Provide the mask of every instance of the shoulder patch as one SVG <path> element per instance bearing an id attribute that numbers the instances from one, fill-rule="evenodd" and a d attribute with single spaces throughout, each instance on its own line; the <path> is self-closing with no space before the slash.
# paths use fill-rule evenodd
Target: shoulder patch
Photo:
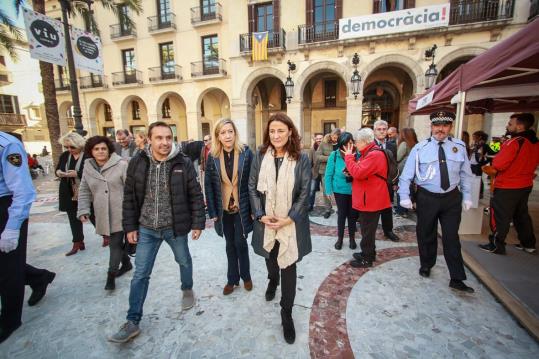
<path id="1" fill-rule="evenodd" d="M 22 164 L 22 158 L 21 154 L 17 153 L 12 153 L 14 154 L 9 154 L 7 157 L 7 161 L 12 165 L 16 167 L 20 167 Z"/>

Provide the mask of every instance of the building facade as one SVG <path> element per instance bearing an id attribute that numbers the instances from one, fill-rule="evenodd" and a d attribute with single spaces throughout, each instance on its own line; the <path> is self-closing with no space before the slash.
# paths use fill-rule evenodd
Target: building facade
<path id="1" fill-rule="evenodd" d="M 137 27 L 121 22 L 119 17 L 95 4 L 93 11 L 99 25 L 104 61 L 104 76 L 78 73 L 84 127 L 92 134 L 113 134 L 115 129 L 126 128 L 134 132 L 145 128 L 154 121 L 162 120 L 172 125 L 177 140 L 201 139 L 219 118 L 230 117 L 236 122 L 243 140 L 252 146 L 261 144 L 263 127 L 273 112 L 284 111 L 292 118 L 305 140 L 317 132 L 328 133 L 333 127 L 344 127 L 352 131 L 364 126 L 371 126 L 376 119 L 385 119 L 394 127 L 414 127 L 421 138 L 429 134 L 429 125 L 426 116 L 408 116 L 408 100 L 425 90 L 425 73 L 432 62 L 425 57 L 425 51 L 436 44 L 435 61 L 439 81 L 461 64 L 480 54 L 525 26 L 534 10 L 529 0 L 325 0 L 144 0 L 142 15 L 131 14 Z M 393 11 L 411 11 L 427 6 L 441 5 L 449 2 L 448 25 L 416 30 L 379 31 L 374 35 L 343 38 L 338 20 L 384 13 L 391 17 Z M 65 70 L 57 68 L 57 95 L 62 126 L 67 132 L 71 114 L 71 100 Z M 505 116 L 466 116 L 464 128 L 472 132 L 481 128 L 490 133 L 505 126 Z M 252 61 L 252 33 L 268 31 L 268 61 Z M 356 52 L 361 60 L 356 67 L 362 79 L 358 95 L 352 93 L 353 56 Z M 290 76 L 294 83 L 292 99 L 288 103 L 285 88 L 289 60 L 297 66 Z M 60 18 L 60 7 L 56 0 L 46 2 L 48 16 Z"/>

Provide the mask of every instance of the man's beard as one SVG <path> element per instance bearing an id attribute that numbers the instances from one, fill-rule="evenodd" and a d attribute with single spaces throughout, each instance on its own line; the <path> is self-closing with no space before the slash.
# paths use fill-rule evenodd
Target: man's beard
<path id="1" fill-rule="evenodd" d="M 506 132 L 504 136 L 508 136 L 513 137 L 516 133 L 517 132 L 506 130 Z"/>

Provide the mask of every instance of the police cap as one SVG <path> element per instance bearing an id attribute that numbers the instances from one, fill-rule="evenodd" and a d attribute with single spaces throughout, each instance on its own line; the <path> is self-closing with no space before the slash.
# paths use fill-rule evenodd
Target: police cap
<path id="1" fill-rule="evenodd" d="M 452 124 L 456 117 L 454 113 L 449 111 L 437 111 L 430 114 L 430 118 L 431 124 Z"/>

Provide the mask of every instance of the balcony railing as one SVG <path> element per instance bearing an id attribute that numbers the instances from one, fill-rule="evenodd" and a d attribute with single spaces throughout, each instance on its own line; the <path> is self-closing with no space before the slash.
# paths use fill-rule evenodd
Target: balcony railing
<path id="1" fill-rule="evenodd" d="M 132 27 L 121 24 L 113 24 L 115 25 L 110 25 L 110 31 L 111 39 L 116 39 L 126 37 L 136 37 L 137 33 L 136 34 L 136 29 L 132 28 Z"/>
<path id="2" fill-rule="evenodd" d="M 155 82 L 171 80 L 181 80 L 182 78 L 181 72 L 182 74 L 181 66 L 177 65 L 168 66 L 164 65 L 161 66 L 149 68 L 149 82 Z"/>
<path id="3" fill-rule="evenodd" d="M 514 0 L 451 0 L 450 5 L 450 17 L 449 21 L 450 25 L 464 24 L 488 21 L 509 19 L 513 17 L 514 4 Z"/>
<path id="4" fill-rule="evenodd" d="M 191 77 L 198 77 L 212 75 L 225 75 L 227 74 L 225 66 L 226 62 L 224 59 L 208 58 L 203 61 L 195 62 L 191 62 Z"/>
<path id="5" fill-rule="evenodd" d="M 106 76 L 98 75 L 89 75 L 91 76 L 80 77 L 79 80 L 80 85 L 79 85 L 81 89 L 100 88 L 107 87 L 107 80 Z"/>
<path id="6" fill-rule="evenodd" d="M 56 91 L 69 91 L 70 89 L 70 84 L 69 79 L 60 79 L 58 78 L 54 80 Z"/>
<path id="7" fill-rule="evenodd" d="M 208 6 L 199 6 L 191 8 L 191 23 L 195 25 L 203 22 L 215 20 L 222 21 L 222 7 L 220 3 L 216 3 Z"/>
<path id="8" fill-rule="evenodd" d="M 0 113 L 0 126 L 25 126 L 27 125 L 25 115 L 20 114 L 4 113 Z"/>
<path id="9" fill-rule="evenodd" d="M 113 86 L 125 85 L 130 84 L 143 84 L 142 76 L 142 72 L 137 70 L 130 70 L 128 71 L 116 72 L 112 73 L 112 82 Z"/>
<path id="10" fill-rule="evenodd" d="M 304 44 L 317 42 L 334 40 L 338 39 L 339 35 L 339 21 L 327 21 L 323 22 L 316 23 L 312 25 L 302 25 L 298 26 L 298 38 L 299 44 Z"/>
<path id="11" fill-rule="evenodd" d="M 148 17 L 148 31 L 153 32 L 163 30 L 171 30 L 171 31 L 176 29 L 175 14 L 170 12 L 170 13 L 161 14 L 156 16 L 152 16 Z"/>
<path id="12" fill-rule="evenodd" d="M 283 28 L 282 30 L 276 32 L 270 31 L 268 35 L 268 49 L 280 49 L 285 50 L 285 38 L 286 34 Z M 246 33 L 244 34 L 240 34 L 239 41 L 240 39 L 240 51 L 243 53 L 247 53 L 252 51 L 252 33 Z"/>

